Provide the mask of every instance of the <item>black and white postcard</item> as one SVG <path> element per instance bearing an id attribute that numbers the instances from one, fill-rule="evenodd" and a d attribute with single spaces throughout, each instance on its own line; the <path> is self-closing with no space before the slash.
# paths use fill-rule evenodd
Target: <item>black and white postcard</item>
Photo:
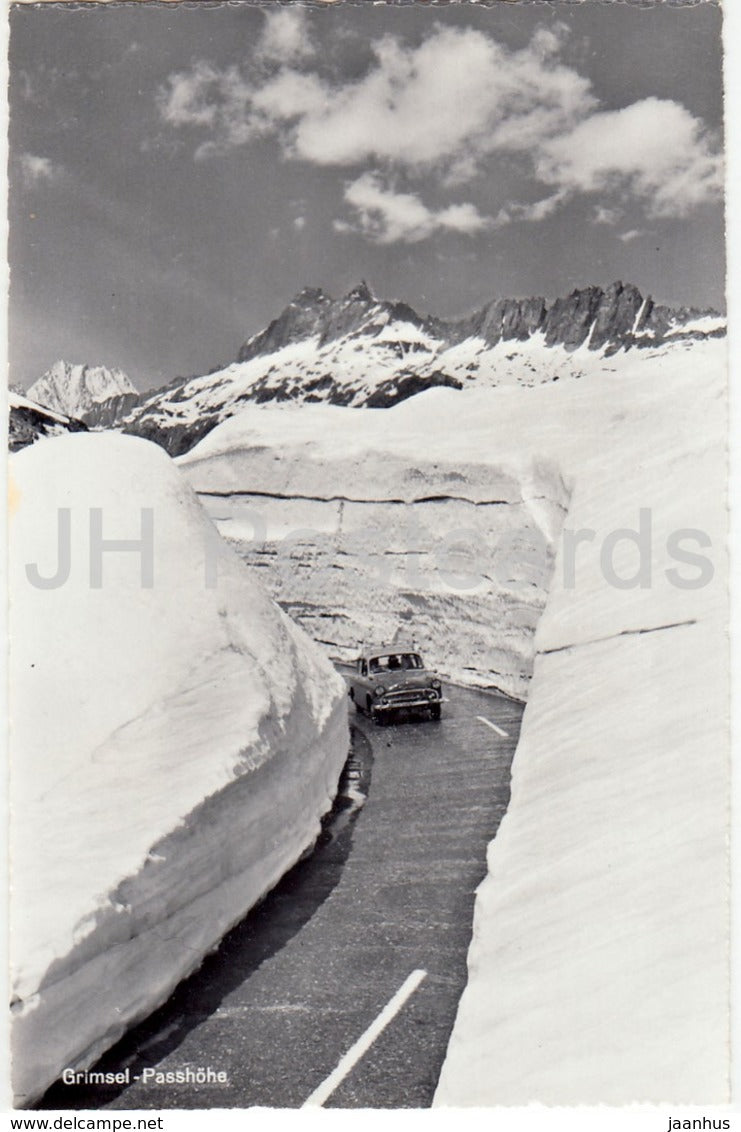
<path id="1" fill-rule="evenodd" d="M 145 3 L 9 4 L 10 1056 L 13 1106 L 47 1110 L 138 1111 L 147 1128 L 174 1110 L 515 1108 L 660 1105 L 659 1132 L 681 1125 L 682 1108 L 730 1129 L 730 1011 L 728 423 L 723 10 L 715 1 L 409 3 Z"/>

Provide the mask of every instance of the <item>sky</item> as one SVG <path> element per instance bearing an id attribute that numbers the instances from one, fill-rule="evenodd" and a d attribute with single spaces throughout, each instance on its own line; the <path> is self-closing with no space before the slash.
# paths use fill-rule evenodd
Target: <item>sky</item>
<path id="1" fill-rule="evenodd" d="M 724 309 L 721 12 L 713 2 L 688 5 L 494 0 L 492 5 L 352 4 L 107 5 L 90 8 L 16 7 L 10 13 L 10 380 L 26 387 L 58 359 L 122 368 L 142 390 L 233 361 L 242 342 L 273 319 L 303 286 L 319 286 L 338 297 L 364 278 L 379 297 L 404 299 L 422 313 L 459 316 L 498 296 L 567 294 L 574 287 L 622 280 L 667 303 Z"/>

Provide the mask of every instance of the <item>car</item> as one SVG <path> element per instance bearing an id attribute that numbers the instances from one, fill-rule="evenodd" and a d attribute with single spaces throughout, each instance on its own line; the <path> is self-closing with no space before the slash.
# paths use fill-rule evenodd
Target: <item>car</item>
<path id="1" fill-rule="evenodd" d="M 417 649 L 392 645 L 366 647 L 359 657 L 349 678 L 349 696 L 358 711 L 366 713 L 377 723 L 387 719 L 400 710 L 424 711 L 433 720 L 440 720 L 443 699 L 441 682 L 437 674 L 427 670 Z"/>

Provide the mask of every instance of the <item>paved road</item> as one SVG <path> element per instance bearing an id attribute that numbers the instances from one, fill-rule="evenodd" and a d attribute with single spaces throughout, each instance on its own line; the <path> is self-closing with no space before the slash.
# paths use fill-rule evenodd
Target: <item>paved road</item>
<path id="1" fill-rule="evenodd" d="M 486 693 L 450 688 L 442 722 L 404 721 L 381 727 L 355 716 L 353 750 L 341 802 L 313 854 L 298 865 L 152 1017 L 129 1034 L 94 1067 L 102 1072 L 128 1068 L 132 1079 L 147 1068 L 166 1074 L 199 1067 L 227 1074 L 228 1084 L 161 1084 L 133 1080 L 129 1087 L 86 1088 L 58 1085 L 47 1094 L 43 1107 L 149 1109 L 302 1105 L 332 1071 L 416 969 L 427 974 L 391 1022 L 324 1104 L 328 1107 L 427 1107 L 431 1102 L 465 978 L 475 888 L 485 872 L 485 848 L 508 804 L 510 763 L 519 732 L 522 706 Z"/>

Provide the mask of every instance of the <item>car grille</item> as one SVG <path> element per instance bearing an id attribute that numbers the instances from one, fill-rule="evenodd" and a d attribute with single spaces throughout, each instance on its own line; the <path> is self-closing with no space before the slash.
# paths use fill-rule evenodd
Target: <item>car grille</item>
<path id="1" fill-rule="evenodd" d="M 418 688 L 420 689 L 411 689 L 394 691 L 390 691 L 385 698 L 394 703 L 400 704 L 417 702 L 428 698 L 428 689 Z"/>

